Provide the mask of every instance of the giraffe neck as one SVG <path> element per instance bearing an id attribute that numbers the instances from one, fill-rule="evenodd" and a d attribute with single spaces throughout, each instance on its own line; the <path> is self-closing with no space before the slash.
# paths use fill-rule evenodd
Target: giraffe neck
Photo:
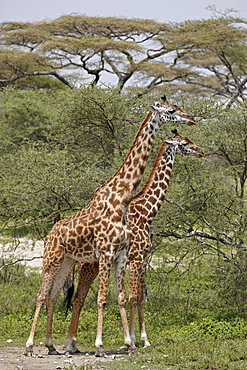
<path id="1" fill-rule="evenodd" d="M 143 175 L 152 146 L 154 140 L 157 135 L 160 126 L 160 122 L 157 115 L 149 112 L 140 127 L 139 131 L 138 131 L 131 147 L 124 161 L 116 173 L 103 185 L 97 189 L 96 194 L 101 194 L 101 198 L 107 197 L 108 203 L 112 203 L 115 207 L 120 205 L 122 211 L 126 210 L 130 201 L 135 193 L 138 186 L 139 185 Z"/>
<path id="2" fill-rule="evenodd" d="M 155 163 L 147 181 L 143 188 L 132 200 L 129 207 L 128 212 L 128 218 L 130 221 L 138 217 L 141 212 L 142 219 L 151 224 L 152 220 L 156 215 L 163 201 L 168 187 L 172 169 L 175 157 L 175 151 L 174 147 L 167 147 L 164 143 L 160 149 L 156 159 Z"/>

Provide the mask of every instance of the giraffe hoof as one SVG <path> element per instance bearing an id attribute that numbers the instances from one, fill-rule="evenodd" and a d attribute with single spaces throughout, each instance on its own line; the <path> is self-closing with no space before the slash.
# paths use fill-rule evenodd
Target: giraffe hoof
<path id="1" fill-rule="evenodd" d="M 33 356 L 33 347 L 31 346 L 27 347 L 26 346 L 26 350 L 24 354 L 26 356 L 31 356 L 29 357 Z"/>
<path id="2" fill-rule="evenodd" d="M 96 349 L 95 357 L 106 357 L 106 353 L 105 355 L 104 351 L 102 347 L 100 347 Z"/>
<path id="3" fill-rule="evenodd" d="M 49 345 L 45 346 L 48 348 L 48 355 L 60 355 L 62 354 L 58 352 L 53 345 L 51 345 L 47 346 Z"/>
<path id="4" fill-rule="evenodd" d="M 78 349 L 74 351 L 67 351 L 67 353 L 69 353 L 71 355 L 79 355 L 83 353 L 83 352 Z"/>
<path id="5" fill-rule="evenodd" d="M 56 350 L 52 350 L 54 351 L 50 351 L 49 350 L 48 355 L 61 355 L 61 353 L 60 353 Z"/>
<path id="6" fill-rule="evenodd" d="M 133 346 L 129 346 L 128 349 L 128 354 L 130 355 L 136 353 L 137 351 L 136 347 L 132 345 Z"/>

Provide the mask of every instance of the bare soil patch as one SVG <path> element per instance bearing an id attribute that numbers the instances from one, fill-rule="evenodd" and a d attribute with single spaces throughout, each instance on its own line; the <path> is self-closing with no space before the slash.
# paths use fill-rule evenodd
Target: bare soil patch
<path id="1" fill-rule="evenodd" d="M 128 353 L 124 350 L 115 350 L 105 351 L 106 355 L 105 357 L 95 357 L 95 352 L 86 351 L 76 355 L 71 355 L 67 353 L 64 353 L 64 346 L 55 346 L 61 355 L 48 355 L 44 346 L 35 346 L 35 355 L 31 357 L 24 355 L 24 347 L 0 347 L 0 370 L 54 370 L 70 368 L 74 365 L 74 368 L 85 365 L 89 365 L 96 370 L 103 370 L 110 361 L 127 360 Z"/>

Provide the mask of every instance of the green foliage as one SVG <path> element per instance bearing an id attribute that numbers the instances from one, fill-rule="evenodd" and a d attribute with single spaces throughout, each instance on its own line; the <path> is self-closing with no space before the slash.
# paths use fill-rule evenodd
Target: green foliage
<path id="1" fill-rule="evenodd" d="M 78 156 L 86 152 L 94 156 L 94 162 L 97 166 L 108 167 L 120 155 L 121 159 L 127 149 L 128 150 L 132 140 L 145 114 L 148 104 L 147 99 L 140 99 L 137 104 L 135 95 L 130 93 L 120 95 L 116 88 L 100 88 L 82 87 L 81 89 L 70 92 L 63 96 L 64 101 L 62 106 L 59 107 L 59 118 L 55 129 L 56 137 L 60 145 L 67 147 Z"/>
<path id="2" fill-rule="evenodd" d="M 50 127 L 54 119 L 54 115 L 57 103 L 56 96 L 52 93 L 45 93 L 41 91 L 19 91 L 12 89 L 6 89 L 1 92 L 0 111 L 1 139 L 1 154 L 18 150 L 19 145 L 27 144 L 31 142 L 40 142 L 47 143 L 49 140 Z"/>
<path id="3" fill-rule="evenodd" d="M 192 322 L 189 326 L 184 327 L 181 331 L 188 336 L 198 335 L 199 336 L 210 336 L 216 339 L 221 339 L 223 340 L 228 339 L 232 339 L 246 338 L 247 334 L 247 327 L 245 319 L 238 318 L 234 320 L 229 321 L 225 320 L 221 320 L 219 321 L 213 318 L 204 318 L 201 322 L 197 323 Z"/>
<path id="4" fill-rule="evenodd" d="M 245 248 L 239 248 L 232 259 L 231 263 L 226 261 L 219 264 L 215 267 L 215 278 L 219 286 L 218 292 L 218 296 L 222 312 L 225 312 L 225 315 L 231 317 L 236 315 L 243 316 L 247 308 L 246 301 L 247 295 L 246 297 L 247 274 L 247 252 Z"/>
<path id="5" fill-rule="evenodd" d="M 11 320 L 10 318 L 13 312 L 18 312 L 18 316 L 25 315 L 30 315 L 30 310 L 33 311 L 33 306 L 35 303 L 35 294 L 33 294 L 34 291 L 37 292 L 39 288 L 40 280 L 40 275 L 36 273 L 32 272 L 28 272 L 23 265 L 19 264 L 13 265 L 8 265 L 8 263 L 12 261 L 2 259 L 0 262 L 0 289 L 1 293 L 0 298 L 0 315 L 4 321 L 13 320 L 13 317 Z M 5 327 L 3 324 L 3 333 Z"/>
<path id="6" fill-rule="evenodd" d="M 10 266 L 3 268 L 2 267 L 2 266 L 7 265 L 10 261 L 2 259 L 0 261 L 0 267 L 2 268 L 0 271 L 0 279 L 3 284 L 6 283 L 10 284 L 11 285 L 21 285 L 23 281 L 23 276 L 25 276 L 25 268 L 24 266 L 19 264 L 15 266 L 8 265 Z"/>
<path id="7" fill-rule="evenodd" d="M 108 179 L 116 170 L 121 163 L 131 143 L 143 117 L 148 103 L 144 98 L 139 100 L 137 106 L 134 94 L 119 95 L 117 89 L 107 88 L 103 89 L 97 88 L 85 87 L 78 90 L 61 92 L 54 95 L 50 92 L 34 91 L 28 91 L 18 92 L 12 89 L 7 89 L 2 92 L 2 107 L 0 119 L 2 150 L 0 161 L 1 168 L 0 173 L 1 180 L 0 185 L 1 192 L 0 201 L 0 217 L 5 226 L 19 230 L 24 227 L 30 227 L 41 239 L 45 236 L 53 223 L 85 206 L 92 196 L 94 190 Z"/>

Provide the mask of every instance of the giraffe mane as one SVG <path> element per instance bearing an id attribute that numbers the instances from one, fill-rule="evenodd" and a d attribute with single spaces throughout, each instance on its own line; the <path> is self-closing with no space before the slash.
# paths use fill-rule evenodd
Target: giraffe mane
<path id="1" fill-rule="evenodd" d="M 160 148 L 157 156 L 155 161 L 151 172 L 145 184 L 138 194 L 135 195 L 133 199 L 140 196 L 145 193 L 153 179 L 155 175 L 157 168 L 158 167 L 162 156 L 164 152 L 168 147 L 165 143 L 163 143 Z"/>
<path id="2" fill-rule="evenodd" d="M 133 147 L 135 147 L 136 142 L 141 134 L 142 132 L 143 127 L 145 126 L 152 116 L 153 113 L 150 110 L 147 115 L 143 121 L 138 131 L 130 148 L 129 151 L 120 167 L 118 169 L 106 182 L 96 189 L 95 193 L 109 183 L 121 170 L 124 164 L 127 160 L 131 154 L 130 154 Z"/>

